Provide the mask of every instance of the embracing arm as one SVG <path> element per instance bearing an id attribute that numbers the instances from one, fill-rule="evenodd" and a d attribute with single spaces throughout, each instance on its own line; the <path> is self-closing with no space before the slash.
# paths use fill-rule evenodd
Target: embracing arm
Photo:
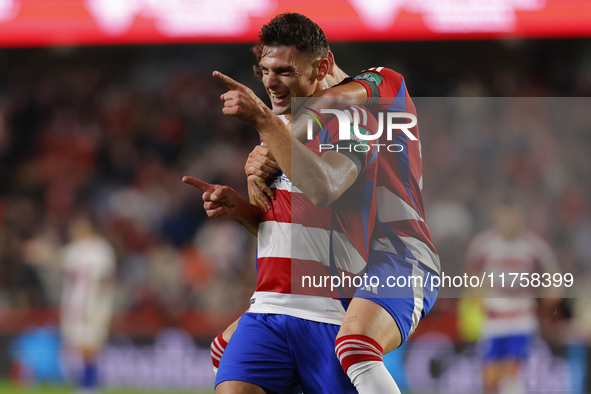
<path id="1" fill-rule="evenodd" d="M 272 192 L 267 186 L 265 181 L 271 178 L 278 172 L 279 168 L 276 161 L 273 156 L 265 146 L 258 145 L 250 154 L 245 167 L 247 177 L 250 202 L 267 210 L 270 208 L 269 198 L 275 198 Z M 335 86 L 312 95 L 313 100 L 309 100 L 309 108 L 319 111 L 323 108 L 343 109 L 355 105 L 365 105 L 368 96 L 365 87 L 361 84 L 351 80 L 350 82 Z M 304 141 L 307 133 L 305 122 L 297 122 L 291 126 L 291 135 L 299 141 Z M 282 129 L 289 131 L 289 127 L 284 125 L 276 124 L 277 130 Z M 325 119 L 329 119 L 334 115 L 330 114 L 325 114 Z M 334 199 L 326 195 L 324 196 L 329 201 Z"/>
<path id="2" fill-rule="evenodd" d="M 350 81 L 343 84 L 334 86 L 330 88 L 313 94 L 310 99 L 305 101 L 307 107 L 319 112 L 323 109 L 333 109 L 342 110 L 353 106 L 366 105 L 368 98 L 367 92 L 365 88 L 362 84 L 355 81 Z M 297 139 L 301 141 L 305 140 L 307 132 L 305 122 L 296 122 L 292 127 L 291 133 Z M 335 115 L 328 113 L 323 115 L 327 122 Z M 299 113 L 301 112 L 301 108 L 293 112 Z"/>
<path id="3" fill-rule="evenodd" d="M 269 114 L 255 125 L 280 167 L 288 178 L 317 206 L 325 206 L 339 198 L 343 192 L 349 188 L 355 181 L 358 175 L 358 170 L 354 162 L 343 154 L 331 150 L 319 157 L 302 143 L 292 136 L 290 132 L 284 127 L 279 127 L 284 123 L 269 110 Z"/>
<path id="4" fill-rule="evenodd" d="M 249 155 L 245 167 L 245 171 L 247 176 L 247 180 L 249 199 L 251 203 L 262 208 L 267 212 L 270 208 L 270 200 L 275 198 L 273 190 L 269 187 L 268 182 L 276 176 L 280 170 L 279 166 L 273 156 L 265 145 L 257 145 Z"/>

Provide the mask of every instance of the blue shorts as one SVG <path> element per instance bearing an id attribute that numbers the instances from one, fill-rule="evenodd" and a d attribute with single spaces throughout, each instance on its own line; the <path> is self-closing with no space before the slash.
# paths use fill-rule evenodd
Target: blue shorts
<path id="1" fill-rule="evenodd" d="M 242 381 L 256 384 L 271 393 L 291 394 L 304 392 L 309 393 L 346 393 L 357 394 L 356 390 L 343 370 L 335 353 L 334 344 L 340 326 L 310 321 L 286 315 L 250 313 L 244 313 L 235 331 L 224 352 L 216 378 L 216 386 L 222 382 L 232 380 Z"/>
<path id="2" fill-rule="evenodd" d="M 374 301 L 388 311 L 395 321 L 400 331 L 403 343 L 415 330 L 419 322 L 431 309 L 437 297 L 439 291 L 438 287 L 431 289 L 431 277 L 438 274 L 431 272 L 423 265 L 416 261 L 412 262 L 392 253 L 379 251 L 371 251 L 368 266 L 368 283 L 373 276 L 379 279 L 379 285 L 375 287 L 361 287 L 355 292 L 355 297 Z M 422 277 L 422 286 L 416 286 L 416 281 L 410 277 Z M 402 285 L 397 287 L 396 283 Z"/>
<path id="3" fill-rule="evenodd" d="M 482 342 L 483 350 L 483 357 L 485 361 L 514 360 L 523 361 L 528 357 L 529 351 L 533 337 L 533 335 L 527 334 L 519 334 L 507 336 L 495 337 L 486 339 Z"/>

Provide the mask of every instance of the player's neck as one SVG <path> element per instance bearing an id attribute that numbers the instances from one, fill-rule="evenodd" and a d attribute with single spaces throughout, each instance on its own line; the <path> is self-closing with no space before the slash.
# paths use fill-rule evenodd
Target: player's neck
<path id="1" fill-rule="evenodd" d="M 348 74 L 346 73 L 335 64 L 331 76 L 334 81 L 334 82 L 331 86 L 331 87 L 343 81 L 344 79 L 348 77 Z"/>

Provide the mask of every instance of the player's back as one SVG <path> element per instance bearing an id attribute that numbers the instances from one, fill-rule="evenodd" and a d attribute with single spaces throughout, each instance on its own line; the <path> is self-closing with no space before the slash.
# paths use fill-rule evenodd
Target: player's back
<path id="1" fill-rule="evenodd" d="M 379 224 L 376 228 L 373 249 L 393 253 L 421 263 L 422 267 L 433 274 L 438 274 L 440 270 L 439 256 L 432 242 L 430 232 L 425 220 L 425 212 L 422 195 L 423 180 L 422 175 L 422 155 L 418 124 L 406 129 L 394 128 L 391 137 L 387 132 L 387 114 L 394 112 L 401 114 L 400 123 L 407 123 L 412 119 L 402 117 L 403 113 L 417 117 L 415 106 L 408 92 L 403 76 L 393 70 L 382 67 L 374 67 L 357 74 L 352 80 L 362 84 L 366 88 L 369 108 L 377 118 L 382 117 L 383 125 L 382 133 L 378 141 L 379 145 L 376 191 L 377 201 L 377 215 Z"/>

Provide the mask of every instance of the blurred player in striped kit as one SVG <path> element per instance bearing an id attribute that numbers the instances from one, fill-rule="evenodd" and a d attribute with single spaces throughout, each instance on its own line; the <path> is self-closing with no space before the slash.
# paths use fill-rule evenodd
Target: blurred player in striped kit
<path id="1" fill-rule="evenodd" d="M 469 246 L 466 257 L 468 269 L 475 273 L 493 274 L 494 279 L 492 287 L 487 289 L 481 300 L 486 316 L 482 334 L 482 348 L 484 360 L 483 383 L 487 393 L 526 393 L 525 383 L 520 374 L 522 365 L 528 356 L 529 350 L 538 330 L 538 317 L 535 287 L 523 287 L 518 279 L 512 286 L 513 274 L 521 275 L 522 272 L 529 277 L 533 273 L 556 273 L 558 269 L 555 256 L 547 242 L 526 229 L 526 217 L 524 207 L 513 199 L 509 199 L 496 206 L 493 213 L 494 221 L 493 227 L 475 236 Z M 557 304 L 557 289 L 550 288 L 542 295 L 552 297 L 539 300 L 549 306 Z M 499 275 L 504 275 L 505 280 L 501 281 Z"/>
<path id="2" fill-rule="evenodd" d="M 114 300 L 116 261 L 115 253 L 110 243 L 102 236 L 98 234 L 89 216 L 85 214 L 79 214 L 71 222 L 68 227 L 70 242 L 65 248 L 63 258 L 63 269 L 64 273 L 61 309 L 61 329 L 65 344 L 65 351 L 74 351 L 79 353 L 83 361 L 83 367 L 76 379 L 75 383 L 79 389 L 78 394 L 89 394 L 96 393 L 99 385 L 96 361 L 97 356 L 103 348 L 108 337 L 110 323 Z"/>

